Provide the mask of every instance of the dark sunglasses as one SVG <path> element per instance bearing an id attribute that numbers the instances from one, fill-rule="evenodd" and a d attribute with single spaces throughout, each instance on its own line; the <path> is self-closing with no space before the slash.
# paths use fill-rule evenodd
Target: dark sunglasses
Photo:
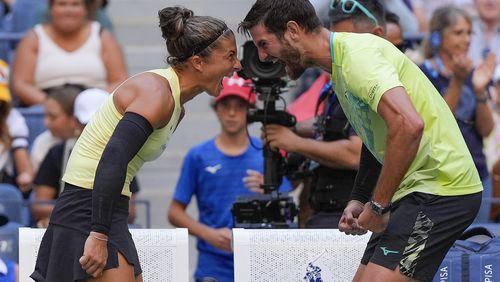
<path id="1" fill-rule="evenodd" d="M 378 25 L 378 21 L 372 13 L 360 3 L 355 0 L 331 0 L 330 5 L 330 10 L 334 10 L 338 8 L 341 4 L 342 13 L 350 14 L 357 8 L 360 10 L 377 25 Z"/>

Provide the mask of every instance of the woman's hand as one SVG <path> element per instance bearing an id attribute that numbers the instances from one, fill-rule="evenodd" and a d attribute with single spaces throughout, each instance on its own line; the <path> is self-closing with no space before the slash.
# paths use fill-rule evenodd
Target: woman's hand
<path id="1" fill-rule="evenodd" d="M 22 172 L 17 176 L 16 181 L 18 186 L 21 191 L 21 192 L 25 193 L 31 190 L 32 188 L 33 180 L 33 176 L 31 173 L 27 172 Z"/>
<path id="2" fill-rule="evenodd" d="M 79 261 L 83 269 L 90 275 L 95 278 L 100 276 L 104 270 L 105 265 L 106 266 L 108 254 L 107 243 L 108 238 L 106 235 L 96 232 L 91 232 L 87 239 L 84 246 L 84 252 L 82 256 Z"/>
<path id="3" fill-rule="evenodd" d="M 490 52 L 487 56 L 476 68 L 473 73 L 472 80 L 473 85 L 476 95 L 484 95 L 488 85 L 492 79 L 493 75 L 496 65 L 496 57 L 494 53 Z M 480 97 L 483 98 L 485 97 Z"/>
<path id="4" fill-rule="evenodd" d="M 344 210 L 338 226 L 340 231 L 345 233 L 348 235 L 364 235 L 367 231 L 358 225 L 358 219 L 360 215 L 364 209 L 364 204 L 356 200 L 350 200 Z"/>
<path id="5" fill-rule="evenodd" d="M 464 81 L 467 77 L 467 76 L 472 69 L 473 68 L 473 64 L 472 60 L 464 55 L 457 55 L 452 57 L 451 63 L 450 70 L 452 73 L 454 78 L 461 80 L 459 81 Z"/>

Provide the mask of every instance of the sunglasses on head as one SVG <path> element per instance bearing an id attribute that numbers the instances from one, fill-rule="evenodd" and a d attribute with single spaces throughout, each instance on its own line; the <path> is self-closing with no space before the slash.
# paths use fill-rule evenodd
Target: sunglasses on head
<path id="1" fill-rule="evenodd" d="M 360 3 L 358 1 L 354 0 L 331 0 L 330 5 L 330 10 L 334 10 L 340 7 L 341 8 L 343 13 L 349 14 L 353 13 L 356 8 L 357 8 L 361 11 L 377 25 L 378 25 L 378 21 L 372 13 Z"/>

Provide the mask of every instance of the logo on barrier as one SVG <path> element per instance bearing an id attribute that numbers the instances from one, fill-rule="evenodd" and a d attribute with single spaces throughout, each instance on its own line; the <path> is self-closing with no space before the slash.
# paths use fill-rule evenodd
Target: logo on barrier
<path id="1" fill-rule="evenodd" d="M 306 273 L 304 277 L 303 276 L 303 281 L 310 282 L 321 282 L 325 281 L 322 278 L 322 268 L 328 272 L 327 265 L 326 263 L 320 261 L 320 259 L 323 255 L 327 253 L 327 252 L 326 248 L 321 254 L 316 257 L 316 258 L 309 262 L 306 268 Z M 330 273 L 323 273 L 324 274 L 328 277 Z"/>
<path id="2" fill-rule="evenodd" d="M 322 278 L 321 277 L 321 268 L 317 266 L 316 266 L 311 262 L 310 262 L 306 270 L 306 274 L 304 277 L 304 281 L 311 282 L 323 282 Z"/>

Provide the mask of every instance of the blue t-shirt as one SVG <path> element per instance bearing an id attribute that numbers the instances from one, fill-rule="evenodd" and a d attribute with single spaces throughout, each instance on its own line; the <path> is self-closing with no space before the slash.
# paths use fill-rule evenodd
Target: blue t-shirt
<path id="1" fill-rule="evenodd" d="M 0 259 L 0 269 L 2 269 L 2 271 L 0 271 L 0 282 L 14 282 L 16 281 L 15 277 L 16 279 L 15 272 L 16 274 L 15 267 L 15 263 L 11 261 L 5 260 Z M 7 270 L 6 271 L 4 274 L 3 270 Z"/>
<path id="2" fill-rule="evenodd" d="M 472 78 L 472 72 L 470 72 L 467 77 L 463 86 L 458 106 L 453 113 L 457 121 L 458 125 L 470 152 L 481 179 L 484 179 L 489 175 L 485 156 L 483 152 L 483 137 L 477 132 L 475 123 L 476 115 L 476 96 L 473 89 Z M 450 78 L 444 76 L 436 70 L 433 67 L 429 60 L 426 60 L 420 67 L 425 74 L 436 88 L 441 95 L 444 96 L 448 88 L 450 82 Z"/>
<path id="3" fill-rule="evenodd" d="M 264 161 L 262 149 L 262 143 L 259 139 L 252 137 L 252 142 L 257 148 L 249 145 L 245 152 L 237 156 L 227 156 L 218 149 L 215 143 L 215 139 L 211 139 L 190 149 L 184 160 L 181 172 L 174 195 L 174 200 L 186 205 L 190 203 L 192 196 L 196 196 L 199 213 L 199 222 L 214 228 L 233 227 L 231 208 L 233 203 L 238 196 L 254 194 L 244 186 L 243 179 L 247 174 L 248 168 L 262 173 Z M 194 278 L 215 277 L 219 282 L 234 281 L 233 254 L 217 249 L 203 240 L 198 239 L 197 246 L 199 253 L 198 263 Z M 284 178 L 283 183 L 280 187 L 280 191 L 290 191 L 291 184 Z"/>

